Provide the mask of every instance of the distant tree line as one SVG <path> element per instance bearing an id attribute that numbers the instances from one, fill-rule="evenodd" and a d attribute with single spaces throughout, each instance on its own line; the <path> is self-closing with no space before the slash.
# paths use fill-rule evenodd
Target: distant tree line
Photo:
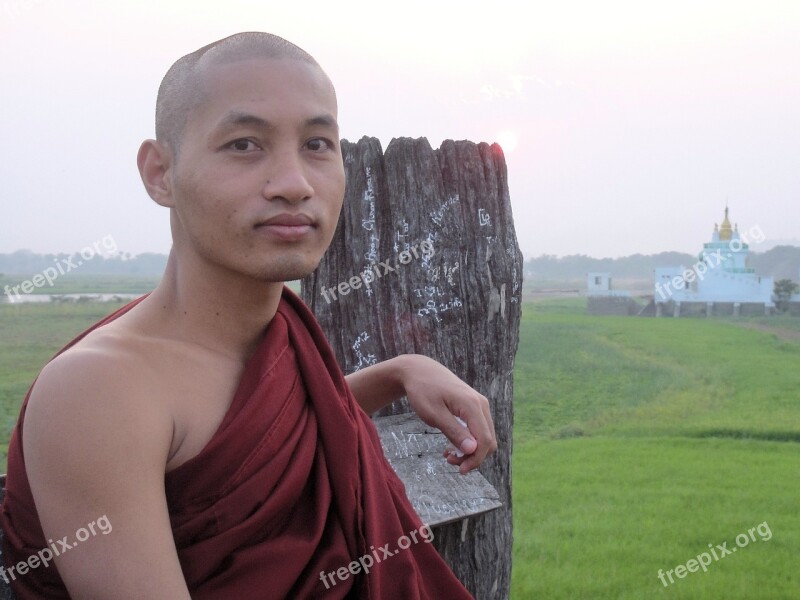
<path id="1" fill-rule="evenodd" d="M 84 275 L 117 275 L 160 276 L 164 271 L 168 255 L 152 253 L 144 253 L 135 256 L 123 253 L 105 257 L 97 255 L 77 266 L 77 261 L 81 257 L 76 253 L 39 254 L 26 250 L 19 250 L 9 254 L 0 254 L 0 274 L 9 275 L 29 275 L 41 272 L 46 268 L 59 264 L 64 268 L 65 261 L 71 258 L 75 267 L 69 272 Z"/>
<path id="2" fill-rule="evenodd" d="M 789 303 L 793 295 L 800 292 L 800 285 L 788 279 L 780 279 L 775 282 L 774 287 L 774 297 L 779 310 L 786 311 L 789 309 Z"/>
<path id="3" fill-rule="evenodd" d="M 526 280 L 583 280 L 588 272 L 610 272 L 615 279 L 652 279 L 654 268 L 684 265 L 688 267 L 697 261 L 697 257 L 687 253 L 671 252 L 663 252 L 651 255 L 635 254 L 630 256 L 617 258 L 594 258 L 584 255 L 570 255 L 562 257 L 546 254 L 527 260 L 524 264 L 524 272 Z M 777 246 L 763 253 L 751 253 L 748 266 L 755 269 L 760 276 L 797 281 L 800 276 L 800 247 L 792 246 Z"/>
<path id="4" fill-rule="evenodd" d="M 798 272 L 800 268 L 800 247 L 790 246 L 777 246 L 767 252 L 752 254 L 749 266 L 755 269 L 758 274 L 764 276 L 770 276 L 774 277 L 776 281 L 780 279 L 788 279 L 796 282 L 800 277 Z"/>

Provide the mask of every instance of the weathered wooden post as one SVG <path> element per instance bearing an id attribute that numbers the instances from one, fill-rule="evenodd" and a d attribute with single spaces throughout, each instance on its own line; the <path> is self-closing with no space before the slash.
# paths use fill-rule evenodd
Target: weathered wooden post
<path id="1" fill-rule="evenodd" d="M 402 353 L 419 353 L 435 358 L 490 399 L 500 450 L 480 470 L 497 491 L 502 508 L 462 519 L 473 511 L 453 510 L 460 520 L 435 528 L 434 544 L 477 599 L 508 598 L 510 585 L 512 533 L 510 464 L 513 416 L 513 370 L 521 313 L 522 260 L 513 225 L 504 157 L 498 145 L 446 141 L 435 152 L 425 139 L 394 139 L 383 154 L 378 139 L 363 137 L 357 144 L 342 142 L 348 184 L 343 209 L 333 244 L 316 271 L 302 282 L 302 296 L 320 321 L 346 374 Z M 401 427 L 405 416 L 376 421 L 391 462 L 401 472 L 386 442 L 389 428 Z M 439 456 L 443 447 L 436 450 L 437 476 L 450 477 L 457 495 L 458 478 Z M 404 480 L 419 495 L 424 477 L 410 477 L 407 464 Z M 404 400 L 385 412 L 398 415 L 410 411 Z M 452 498 L 449 504 L 438 503 L 439 513 L 459 506 L 460 498 Z M 432 506 L 411 498 L 420 514 Z"/>

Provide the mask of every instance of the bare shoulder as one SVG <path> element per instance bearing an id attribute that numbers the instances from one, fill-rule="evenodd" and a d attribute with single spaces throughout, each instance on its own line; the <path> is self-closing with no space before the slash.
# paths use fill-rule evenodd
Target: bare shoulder
<path id="1" fill-rule="evenodd" d="M 127 425 L 116 420 L 123 416 L 139 421 L 144 420 L 155 426 L 154 420 L 169 418 L 169 414 L 157 397 L 153 396 L 150 390 L 156 357 L 148 357 L 141 344 L 109 325 L 89 335 L 77 345 L 55 358 L 44 367 L 34 385 L 29 402 L 28 413 L 57 414 L 71 421 L 88 419 L 88 423 L 99 423 L 111 417 L 119 427 Z"/>
<path id="2" fill-rule="evenodd" d="M 132 451 L 142 460 L 166 462 L 172 436 L 172 420 L 168 409 L 149 390 L 148 381 L 152 379 L 151 366 L 136 344 L 115 328 L 107 326 L 92 333 L 74 347 L 61 354 L 45 366 L 34 385 L 27 407 L 23 429 L 24 448 L 27 466 L 69 468 L 73 477 L 80 464 L 93 471 L 101 449 L 105 459 L 113 458 L 123 463 Z"/>
<path id="3" fill-rule="evenodd" d="M 61 553 L 54 561 L 72 597 L 128 598 L 133 597 L 157 597 L 162 590 L 165 597 L 188 598 L 173 539 L 164 487 L 164 475 L 173 436 L 173 419 L 168 405 L 155 393 L 159 358 L 147 354 L 148 340 L 112 323 L 97 330 L 44 367 L 32 390 L 24 420 L 22 437 L 25 467 L 44 535 L 48 539 L 59 539 L 103 519 L 112 535 L 93 536 L 78 552 Z M 150 574 L 143 581 L 140 573 Z"/>

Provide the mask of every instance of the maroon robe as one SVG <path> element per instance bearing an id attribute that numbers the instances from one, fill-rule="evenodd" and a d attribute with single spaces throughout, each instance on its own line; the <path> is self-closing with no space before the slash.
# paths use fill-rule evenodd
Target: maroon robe
<path id="1" fill-rule="evenodd" d="M 316 320 L 299 298 L 286 288 L 276 314 L 266 330 L 264 339 L 246 366 L 229 409 L 216 433 L 200 453 L 164 476 L 174 538 L 183 572 L 193 599 L 332 598 L 457 600 L 472 598 L 421 532 L 424 527 L 407 499 L 403 485 L 384 457 L 373 422 L 356 402 Z M 47 546 L 27 480 L 22 449 L 22 428 L 27 398 L 9 444 L 7 491 L 0 518 L 5 535 L 3 548 L 6 566 L 14 564 Z M 69 597 L 53 563 L 19 576 L 11 583 L 19 599 Z M 133 308 L 141 299 L 120 309 L 73 340 L 65 349 L 80 341 L 86 334 Z M 347 568 L 363 557 L 361 565 Z M 367 575 L 362 567 L 372 562 Z"/>

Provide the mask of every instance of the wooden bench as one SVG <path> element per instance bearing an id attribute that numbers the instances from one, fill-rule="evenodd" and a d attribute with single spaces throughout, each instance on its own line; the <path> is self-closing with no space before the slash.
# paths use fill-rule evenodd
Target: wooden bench
<path id="1" fill-rule="evenodd" d="M 441 454 L 449 443 L 446 437 L 437 429 L 428 426 L 412 413 L 387 417 L 380 417 L 375 419 L 385 456 L 405 485 L 408 498 L 422 521 L 432 527 L 444 525 L 494 510 L 502 506 L 498 493 L 481 473 L 474 471 L 466 475 L 460 475 L 457 467 L 448 464 Z"/>

